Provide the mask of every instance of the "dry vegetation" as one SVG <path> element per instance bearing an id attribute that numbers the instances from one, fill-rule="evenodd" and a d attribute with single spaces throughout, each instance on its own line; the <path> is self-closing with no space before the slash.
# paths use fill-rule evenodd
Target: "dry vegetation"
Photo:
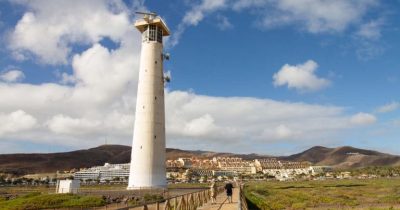
<path id="1" fill-rule="evenodd" d="M 37 193 L 30 193 L 19 197 L 15 199 L 9 200 L 0 199 L 0 210 L 11 210 L 41 209 L 50 208 L 73 207 L 81 207 L 79 208 L 90 207 L 101 206 L 105 205 L 105 201 L 99 196 L 84 196 L 68 194 L 50 194 L 35 192 Z"/>
<path id="2" fill-rule="evenodd" d="M 359 180 L 337 180 L 315 181 L 293 182 L 251 182 L 246 184 L 245 189 L 245 194 L 251 208 L 256 209 L 270 210 L 274 209 L 400 209 L 400 179 L 388 179 L 383 178 L 379 179 Z"/>

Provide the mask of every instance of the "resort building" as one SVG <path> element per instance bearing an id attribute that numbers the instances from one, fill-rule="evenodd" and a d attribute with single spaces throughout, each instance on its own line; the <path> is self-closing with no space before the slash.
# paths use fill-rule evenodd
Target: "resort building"
<path id="1" fill-rule="evenodd" d="M 102 181 L 109 180 L 114 180 L 115 178 L 122 179 L 127 179 L 129 176 L 129 169 L 130 165 L 129 163 L 123 164 L 113 164 L 105 163 L 105 165 L 103 166 L 97 166 L 86 169 L 85 169 L 79 171 L 74 174 L 74 179 L 77 180 L 98 180 Z"/>

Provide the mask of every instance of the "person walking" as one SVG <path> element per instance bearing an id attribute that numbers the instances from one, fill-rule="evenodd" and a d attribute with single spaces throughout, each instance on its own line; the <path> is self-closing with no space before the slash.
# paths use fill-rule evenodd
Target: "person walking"
<path id="1" fill-rule="evenodd" d="M 232 183 L 228 182 L 227 184 L 226 182 L 225 188 L 229 203 L 232 203 L 232 191 L 233 187 Z"/>
<path id="2" fill-rule="evenodd" d="M 211 198 L 212 205 L 213 204 L 217 203 L 216 202 L 216 198 L 218 193 L 217 190 L 217 183 L 216 185 L 215 180 L 212 180 L 210 188 Z"/>

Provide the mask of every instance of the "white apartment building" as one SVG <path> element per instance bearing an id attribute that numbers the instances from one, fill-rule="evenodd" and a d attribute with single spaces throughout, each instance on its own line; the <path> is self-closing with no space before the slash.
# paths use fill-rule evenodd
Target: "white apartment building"
<path id="1" fill-rule="evenodd" d="M 257 171 L 255 166 L 253 162 L 249 161 L 245 161 L 241 158 L 233 157 L 219 157 L 215 158 L 214 156 L 213 161 L 218 164 L 218 166 L 219 170 L 223 171 L 227 171 L 234 172 L 240 174 L 255 174 Z"/>
<path id="2" fill-rule="evenodd" d="M 308 163 L 302 162 L 280 161 L 276 159 L 272 158 L 270 159 L 255 159 L 254 163 L 257 169 L 257 171 L 261 171 L 265 174 L 266 174 L 277 177 L 284 178 L 294 177 L 295 175 L 304 174 L 311 174 L 312 172 L 311 166 Z"/>
<path id="3" fill-rule="evenodd" d="M 179 162 L 182 167 L 187 168 L 192 168 L 192 162 L 191 158 L 178 158 L 177 162 Z"/>
<path id="4" fill-rule="evenodd" d="M 103 166 L 97 166 L 86 169 L 81 170 L 75 173 L 74 175 L 74 179 L 77 180 L 89 180 L 87 179 L 96 180 L 113 180 L 114 178 L 127 179 L 129 176 L 129 169 L 130 165 L 129 163 L 123 164 L 113 164 L 105 163 L 105 165 Z"/>

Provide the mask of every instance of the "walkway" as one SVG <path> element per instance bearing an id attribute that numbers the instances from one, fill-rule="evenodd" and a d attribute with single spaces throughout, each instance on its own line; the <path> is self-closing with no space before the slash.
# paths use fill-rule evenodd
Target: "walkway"
<path id="1" fill-rule="evenodd" d="M 216 203 L 215 204 L 211 204 L 211 201 L 206 204 L 202 207 L 198 208 L 198 210 L 234 210 L 238 209 L 239 190 L 238 188 L 234 188 L 233 191 L 232 203 L 229 203 L 225 192 L 220 193 L 217 197 Z"/>

